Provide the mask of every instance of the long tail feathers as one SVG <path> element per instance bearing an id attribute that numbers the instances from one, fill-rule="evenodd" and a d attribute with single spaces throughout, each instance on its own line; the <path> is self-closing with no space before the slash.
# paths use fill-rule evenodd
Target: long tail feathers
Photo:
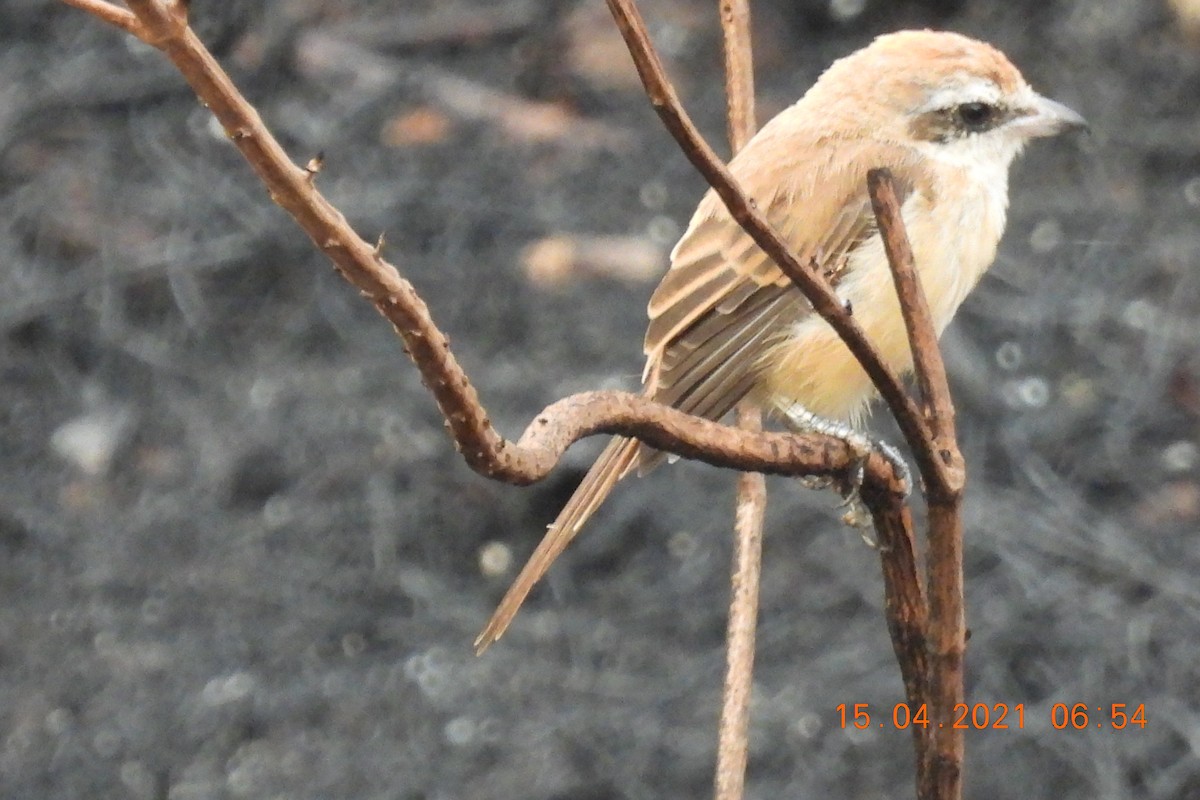
<path id="1" fill-rule="evenodd" d="M 474 643 L 476 653 L 480 654 L 503 635 L 532 588 L 542 577 L 608 495 L 617 482 L 626 475 L 637 462 L 640 446 L 637 440 L 616 436 L 593 465 L 506 593 L 489 621 Z"/>

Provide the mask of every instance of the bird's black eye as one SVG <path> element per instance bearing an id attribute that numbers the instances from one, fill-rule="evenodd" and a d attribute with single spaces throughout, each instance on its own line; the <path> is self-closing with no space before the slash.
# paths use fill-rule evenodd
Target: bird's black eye
<path id="1" fill-rule="evenodd" d="M 977 132 L 985 130 L 991 127 L 999 111 L 995 106 L 981 102 L 971 102 L 956 106 L 955 113 L 963 127 L 968 131 Z"/>

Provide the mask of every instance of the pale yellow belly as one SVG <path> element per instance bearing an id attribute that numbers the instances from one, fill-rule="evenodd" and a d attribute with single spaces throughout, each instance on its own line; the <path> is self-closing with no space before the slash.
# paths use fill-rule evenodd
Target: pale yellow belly
<path id="1" fill-rule="evenodd" d="M 761 379 L 755 394 L 764 407 L 780 410 L 797 403 L 818 416 L 857 423 L 876 393 L 868 377 L 830 326 L 814 315 L 797 324 L 768 349 L 760 361 Z M 1003 225 L 1003 207 L 996 209 L 980 204 L 981 214 L 940 216 L 906 206 L 905 216 L 921 279 L 939 335 L 992 261 Z M 890 369 L 902 374 L 912 370 L 911 354 L 893 283 L 880 240 L 876 237 L 860 246 L 839 289 L 839 296 L 850 301 L 853 314 Z"/>
<path id="2" fill-rule="evenodd" d="M 799 324 L 792 333 L 775 344 L 762 358 L 762 378 L 758 388 L 759 400 L 766 406 L 780 411 L 796 403 L 822 418 L 858 422 L 875 393 L 870 379 L 834 331 L 821 320 L 814 320 Z M 891 314 L 883 314 L 863 323 L 867 334 L 890 368 L 901 373 L 911 370 L 911 358 L 901 319 L 890 319 Z"/>

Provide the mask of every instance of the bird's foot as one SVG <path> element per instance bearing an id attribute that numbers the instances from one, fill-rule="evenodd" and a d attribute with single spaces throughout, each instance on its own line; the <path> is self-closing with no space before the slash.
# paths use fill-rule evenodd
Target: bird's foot
<path id="1" fill-rule="evenodd" d="M 878 453 L 890 463 L 903 485 L 906 499 L 911 490 L 911 471 L 898 449 L 885 441 L 871 438 L 842 422 L 819 417 L 801 406 L 793 405 L 783 412 L 789 426 L 797 432 L 823 434 L 837 438 L 845 442 L 855 454 L 855 464 L 848 480 L 838 485 L 846 510 L 842 517 L 844 523 L 857 529 L 868 529 L 871 524 L 870 514 L 862 500 L 860 492 L 864 478 L 866 461 L 873 452 Z M 834 484 L 833 478 L 809 476 L 800 480 L 806 488 L 826 488 Z M 864 541 L 873 546 L 874 542 L 864 534 Z"/>
<path id="2" fill-rule="evenodd" d="M 896 475 L 899 479 L 903 487 L 903 499 L 907 499 L 911 493 L 913 484 L 911 470 L 899 450 L 894 446 L 882 439 L 869 439 L 870 443 L 874 451 L 878 453 L 891 464 Z"/>

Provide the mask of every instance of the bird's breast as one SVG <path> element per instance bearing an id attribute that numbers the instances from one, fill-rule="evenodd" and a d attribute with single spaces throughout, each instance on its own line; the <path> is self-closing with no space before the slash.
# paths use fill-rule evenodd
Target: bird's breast
<path id="1" fill-rule="evenodd" d="M 971 180 L 969 175 L 951 175 L 938 183 L 936 193 L 914 193 L 903 203 L 902 212 L 919 275 L 937 332 L 941 333 L 994 258 L 1005 221 L 1007 185 Z M 870 380 L 831 327 L 813 314 L 797 324 L 763 357 L 761 391 L 767 404 L 780 409 L 797 402 L 821 417 L 856 421 L 875 392 Z M 913 366 L 907 336 L 881 239 L 877 233 L 863 242 L 851 256 L 838 292 L 886 363 L 896 372 L 909 372 Z"/>

